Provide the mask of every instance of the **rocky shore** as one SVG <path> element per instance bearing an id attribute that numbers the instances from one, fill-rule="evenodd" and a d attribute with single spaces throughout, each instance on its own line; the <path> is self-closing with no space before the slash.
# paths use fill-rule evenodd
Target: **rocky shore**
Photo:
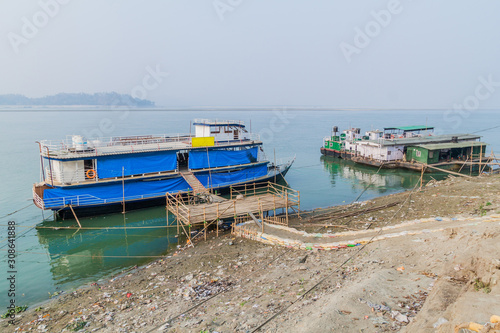
<path id="1" fill-rule="evenodd" d="M 185 247 L 167 257 L 108 280 L 67 292 L 46 304 L 17 314 L 15 325 L 9 325 L 5 318 L 0 323 L 3 332 L 251 332 L 263 325 L 260 332 L 451 332 L 457 324 L 470 321 L 486 323 L 492 315 L 500 315 L 500 176 L 494 175 L 471 179 L 453 178 L 431 183 L 419 190 L 401 193 L 347 206 L 311 211 L 291 221 L 294 228 L 312 233 L 335 233 L 385 227 L 419 219 L 432 219 L 432 223 L 422 223 L 420 233 L 377 240 L 362 246 L 349 247 L 326 251 L 315 249 L 301 250 L 283 246 L 271 246 L 226 233 L 218 237 L 211 233 L 206 241 L 196 241 L 193 247 Z"/>

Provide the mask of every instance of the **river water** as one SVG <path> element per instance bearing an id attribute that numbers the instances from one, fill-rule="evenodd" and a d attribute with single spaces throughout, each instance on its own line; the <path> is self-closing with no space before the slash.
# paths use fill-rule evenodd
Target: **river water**
<path id="1" fill-rule="evenodd" d="M 413 187 L 421 178 L 418 172 L 395 170 L 382 170 L 376 175 L 377 169 L 321 156 L 320 149 L 324 137 L 330 135 L 331 127 L 335 125 L 342 129 L 359 126 L 362 131 L 392 126 L 425 125 L 434 126 L 439 133 L 469 133 L 478 132 L 489 145 L 488 154 L 492 150 L 500 157 L 499 129 L 500 115 L 498 111 L 472 111 L 467 118 L 438 111 L 288 111 L 281 109 L 270 111 L 129 111 L 122 109 L 114 111 L 57 111 L 45 109 L 34 110 L 0 111 L 1 160 L 0 231 L 1 270 L 4 276 L 0 279 L 0 308 L 9 303 L 7 221 L 15 221 L 17 225 L 15 271 L 16 305 L 31 305 L 46 300 L 55 293 L 74 289 L 84 284 L 93 282 L 137 265 L 141 265 L 171 252 L 178 244 L 175 227 L 167 227 L 165 208 L 159 207 L 118 214 L 81 219 L 82 226 L 95 229 L 75 230 L 34 229 L 33 226 L 51 218 L 51 212 L 42 212 L 31 203 L 32 184 L 40 179 L 40 163 L 37 140 L 49 139 L 60 140 L 69 135 L 78 134 L 90 137 L 101 137 L 129 135 L 190 133 L 190 121 L 199 118 L 243 120 L 254 133 L 260 133 L 268 160 L 297 158 L 286 178 L 291 187 L 301 192 L 301 208 L 305 209 L 350 203 L 370 184 L 360 201 L 405 190 Z M 42 226 L 74 226 L 76 221 L 55 222 L 47 221 Z M 441 174 L 432 174 L 425 177 L 443 178 Z"/>

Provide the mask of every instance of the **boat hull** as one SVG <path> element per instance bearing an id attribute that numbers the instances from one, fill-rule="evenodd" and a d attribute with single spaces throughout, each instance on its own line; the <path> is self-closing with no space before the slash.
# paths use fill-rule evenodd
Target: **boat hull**
<path id="1" fill-rule="evenodd" d="M 74 206 L 73 209 L 75 213 L 78 217 L 85 217 L 116 213 L 141 209 L 165 205 L 166 203 L 166 199 L 164 195 L 153 198 L 148 198 L 132 200 L 125 200 L 125 210 L 122 202 L 117 202 L 102 204 L 97 204 L 85 206 Z M 267 175 L 260 178 L 236 183 L 224 186 L 219 186 L 211 189 L 215 191 L 219 194 L 224 194 L 229 193 L 232 186 L 250 184 L 262 182 L 279 182 L 283 180 L 290 167 L 293 162 L 277 168 L 269 171 Z M 65 207 L 54 211 L 58 217 L 64 220 L 67 219 L 74 219 L 74 215 L 70 207 Z M 187 194 L 187 192 L 181 192 L 181 194 Z"/>
<path id="2" fill-rule="evenodd" d="M 326 156 L 330 156 L 348 160 L 352 159 L 353 153 L 346 151 L 341 151 L 333 149 L 325 148 L 322 147 L 320 150 L 322 154 Z"/>

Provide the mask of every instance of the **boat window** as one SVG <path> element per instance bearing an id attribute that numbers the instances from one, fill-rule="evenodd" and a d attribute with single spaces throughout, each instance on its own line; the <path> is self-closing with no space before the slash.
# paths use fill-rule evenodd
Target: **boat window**
<path id="1" fill-rule="evenodd" d="M 213 134 L 220 133 L 220 127 L 218 126 L 214 126 L 216 127 L 211 127 L 211 133 Z"/>

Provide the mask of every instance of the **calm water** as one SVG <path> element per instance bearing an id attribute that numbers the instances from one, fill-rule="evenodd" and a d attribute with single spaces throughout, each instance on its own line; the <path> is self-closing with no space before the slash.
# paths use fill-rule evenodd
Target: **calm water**
<path id="1" fill-rule="evenodd" d="M 59 140 L 70 134 L 81 134 L 89 137 L 190 132 L 190 119 L 199 118 L 240 119 L 252 126 L 252 132 L 260 133 L 269 160 L 296 157 L 295 163 L 286 178 L 290 185 L 301 192 L 302 210 L 352 202 L 369 183 L 373 183 L 360 200 L 397 192 L 413 187 L 420 177 L 419 173 L 397 170 L 384 170 L 375 176 L 376 169 L 322 157 L 319 150 L 323 137 L 328 136 L 333 125 L 340 128 L 359 127 L 365 130 L 394 126 L 429 124 L 443 133 L 472 132 L 480 131 L 484 141 L 500 156 L 499 129 L 482 130 L 500 125 L 500 114 L 496 111 L 475 111 L 466 119 L 453 118 L 450 122 L 445 120 L 443 111 L 284 111 L 233 112 L 219 111 L 209 112 L 137 111 L 121 111 L 56 112 L 44 111 L 0 113 L 1 163 L 0 220 L 0 248 L 2 252 L 1 271 L 7 272 L 6 251 L 7 221 L 12 220 L 18 224 L 16 246 L 17 254 L 16 304 L 33 304 L 47 299 L 49 294 L 61 290 L 70 290 L 135 265 L 141 265 L 172 250 L 177 244 L 176 229 L 167 226 L 164 207 L 84 219 L 80 222 L 85 227 L 101 227 L 105 229 L 74 230 L 32 229 L 34 225 L 51 216 L 50 212 L 43 213 L 32 205 L 10 216 L 5 215 L 30 205 L 32 183 L 39 181 L 39 160 L 37 140 L 48 139 Z M 6 273 L 0 280 L 0 307 L 8 303 Z M 66 221 L 62 225 L 75 225 L 75 221 Z M 54 222 L 44 222 L 41 226 L 53 226 Z M 431 174 L 435 178 L 441 175 Z"/>

